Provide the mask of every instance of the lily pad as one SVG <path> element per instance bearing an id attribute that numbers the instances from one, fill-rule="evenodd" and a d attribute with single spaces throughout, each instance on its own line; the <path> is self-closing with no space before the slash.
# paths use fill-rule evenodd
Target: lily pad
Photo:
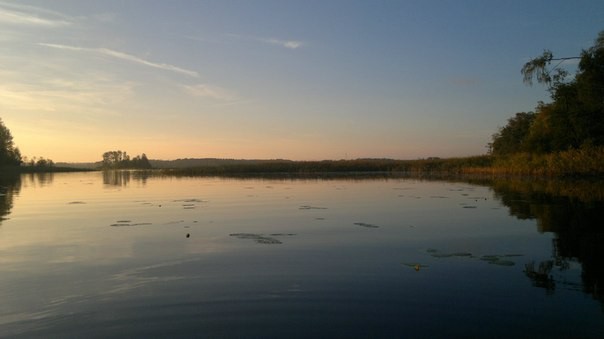
<path id="1" fill-rule="evenodd" d="M 504 260 L 501 258 L 508 257 L 523 256 L 519 254 L 506 254 L 504 255 L 485 255 L 481 257 L 480 256 L 480 260 L 486 261 L 490 264 L 498 265 L 503 266 L 513 266 L 516 264 L 512 261 L 508 260 Z"/>
<path id="2" fill-rule="evenodd" d="M 367 223 L 361 222 L 357 222 L 353 224 L 355 225 L 367 228 L 379 228 L 379 226 Z"/>
<path id="3" fill-rule="evenodd" d="M 248 233 L 233 233 L 229 236 L 235 237 L 239 239 L 246 239 L 253 240 L 257 243 L 264 244 L 282 244 L 282 242 L 278 239 L 260 234 Z"/>
<path id="4" fill-rule="evenodd" d="M 179 199 L 177 200 L 173 200 L 173 202 L 177 202 L 194 203 L 200 203 L 205 202 L 205 201 L 198 199 Z"/>
<path id="5" fill-rule="evenodd" d="M 300 210 L 323 210 L 328 208 L 323 207 L 319 207 L 307 205 L 304 205 L 299 207 Z"/>
<path id="6" fill-rule="evenodd" d="M 152 225 L 152 223 L 114 223 L 116 224 L 112 224 L 109 226 L 116 227 L 124 227 L 139 226 Z"/>
<path id="7" fill-rule="evenodd" d="M 430 267 L 429 265 L 425 265 L 416 263 L 401 263 L 405 266 L 410 267 L 418 271 L 421 269 L 429 268 Z"/>

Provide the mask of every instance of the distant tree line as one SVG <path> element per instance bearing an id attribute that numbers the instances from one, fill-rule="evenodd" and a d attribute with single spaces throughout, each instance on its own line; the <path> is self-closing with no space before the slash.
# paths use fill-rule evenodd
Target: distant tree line
<path id="1" fill-rule="evenodd" d="M 274 176 L 317 177 L 325 177 L 343 175 L 349 177 L 362 177 L 368 174 L 381 174 L 386 176 L 394 174 L 425 174 L 429 175 L 446 174 L 461 174 L 464 168 L 487 167 L 491 165 L 491 157 L 484 155 L 472 157 L 443 159 L 435 158 L 412 160 L 372 159 L 340 160 L 306 161 L 275 160 L 258 162 L 254 161 L 232 163 L 228 162 L 224 165 L 192 167 L 165 169 L 158 174 L 162 175 L 185 176 L 205 176 L 266 177 Z"/>
<path id="2" fill-rule="evenodd" d="M 22 165 L 27 165 L 25 166 L 44 168 L 54 167 L 55 165 L 53 160 L 47 158 L 41 157 L 33 157 L 30 159 L 26 158 L 28 157 L 23 157 L 22 161 Z"/>
<path id="3" fill-rule="evenodd" d="M 604 31 L 601 31 L 591 48 L 582 51 L 580 57 L 554 58 L 552 52 L 547 50 L 540 56 L 526 63 L 521 71 L 527 84 L 532 84 L 534 78 L 539 83 L 546 85 L 553 101 L 549 103 L 540 102 L 534 112 L 521 112 L 510 118 L 505 126 L 492 136 L 492 141 L 489 145 L 490 153 L 494 155 L 507 155 L 524 152 L 541 154 L 604 146 Z M 579 59 L 577 73 L 573 79 L 567 81 L 569 73 L 561 66 L 569 59 Z"/>
<path id="4" fill-rule="evenodd" d="M 148 169 L 152 168 L 152 167 L 146 155 L 147 154 L 138 155 L 131 159 L 127 153 L 120 150 L 116 151 L 110 151 L 103 153 L 102 168 L 105 169 Z"/>

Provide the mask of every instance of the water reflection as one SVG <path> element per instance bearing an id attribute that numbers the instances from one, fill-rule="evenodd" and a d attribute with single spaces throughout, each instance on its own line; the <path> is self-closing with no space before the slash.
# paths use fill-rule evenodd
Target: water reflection
<path id="1" fill-rule="evenodd" d="M 44 187 L 52 185 L 54 178 L 55 173 L 30 173 L 24 174 L 17 180 L 23 180 L 23 184 L 27 187 Z"/>
<path id="2" fill-rule="evenodd" d="M 3 173 L 0 177 L 0 223 L 4 220 L 6 220 L 12 209 L 14 201 L 14 197 L 18 195 L 21 188 L 21 184 L 20 175 L 16 174 L 5 174 Z"/>
<path id="3" fill-rule="evenodd" d="M 143 186 L 146 185 L 148 179 L 151 173 L 147 171 L 133 170 L 107 170 L 103 172 L 103 185 L 113 186 L 124 187 L 128 186 L 131 180 L 134 180 L 141 183 Z"/>
<path id="4" fill-rule="evenodd" d="M 510 214 L 520 219 L 536 219 L 538 232 L 551 232 L 555 234 L 553 241 L 551 259 L 536 263 L 532 262 L 526 265 L 525 273 L 535 286 L 544 288 L 552 295 L 558 285 L 551 273 L 555 270 L 563 271 L 568 269 L 571 262 L 579 262 L 582 268 L 582 290 L 601 302 L 604 308 L 604 294 L 600 286 L 604 283 L 604 267 L 601 260 L 604 256 L 604 212 L 604 183 L 585 181 L 539 182 L 519 180 L 497 180 L 489 183 L 496 196 L 509 210 Z"/>

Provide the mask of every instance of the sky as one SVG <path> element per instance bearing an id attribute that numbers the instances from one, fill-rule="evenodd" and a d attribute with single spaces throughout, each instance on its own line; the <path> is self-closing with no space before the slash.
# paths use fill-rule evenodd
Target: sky
<path id="1" fill-rule="evenodd" d="M 563 0 L 455 1 L 253 0 L 192 1 L 126 0 L 42 0 L 0 1 L 0 116 L 24 156 L 49 158 L 57 162 L 101 161 L 104 151 L 125 150 L 132 156 L 144 153 L 151 159 L 207 158 L 320 160 L 325 159 L 458 157 L 485 153 L 492 134 L 517 112 L 534 110 L 539 101 L 549 101 L 548 91 L 542 86 L 523 85 L 520 69 L 524 63 L 548 49 L 558 57 L 578 56 L 581 50 L 591 47 L 599 31 L 604 30 L 604 1 Z"/>

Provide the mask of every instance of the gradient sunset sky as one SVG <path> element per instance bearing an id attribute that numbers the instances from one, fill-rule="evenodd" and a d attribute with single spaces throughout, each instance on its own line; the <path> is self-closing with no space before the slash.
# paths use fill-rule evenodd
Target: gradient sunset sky
<path id="1" fill-rule="evenodd" d="M 604 1 L 511 0 L 507 1 L 325 1 L 238 1 L 27 0 L 10 2 L 0 1 L 0 115 L 24 156 L 43 156 L 58 161 L 99 161 L 103 152 L 120 149 L 134 155 L 145 152 L 151 160 L 199 157 L 314 160 L 377 157 L 412 159 L 431 156 L 448 157 L 484 154 L 490 136 L 516 112 L 533 110 L 539 100 L 548 101 L 548 94 L 542 86 L 526 87 L 519 72 L 524 63 L 549 48 L 559 57 L 575 56 L 592 45 L 599 31 L 604 29 Z"/>

